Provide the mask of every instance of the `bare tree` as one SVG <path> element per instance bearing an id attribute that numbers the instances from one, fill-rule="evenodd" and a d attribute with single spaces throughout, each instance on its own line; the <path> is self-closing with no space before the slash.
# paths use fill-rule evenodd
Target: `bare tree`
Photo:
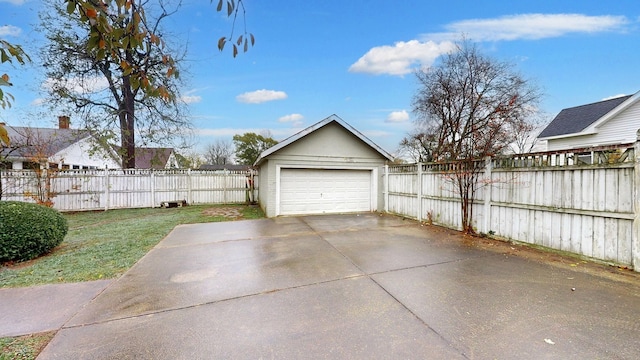
<path id="1" fill-rule="evenodd" d="M 450 162 L 446 175 L 454 185 L 460 197 L 462 210 L 462 230 L 467 233 L 474 233 L 472 224 L 473 212 L 472 201 L 478 188 L 480 175 L 484 168 L 484 157 L 501 153 L 515 140 L 512 128 L 529 118 L 540 97 L 539 91 L 530 81 L 525 79 L 513 70 L 512 65 L 494 60 L 481 54 L 474 45 L 462 40 L 454 51 L 444 56 L 439 66 L 415 71 L 419 86 L 413 100 L 413 110 L 416 115 L 418 125 L 429 130 L 424 136 L 432 136 L 434 141 L 433 161 Z"/>
<path id="2" fill-rule="evenodd" d="M 404 137 L 400 142 L 398 152 L 400 157 L 408 158 L 415 162 L 432 162 L 434 159 L 434 153 L 436 146 L 436 135 L 432 129 L 421 128 L 419 123 L 418 127 Z"/>
<path id="3" fill-rule="evenodd" d="M 233 157 L 235 150 L 233 143 L 229 140 L 217 139 L 216 141 L 210 144 L 206 147 L 204 156 L 207 164 L 224 165 L 233 163 Z"/>
<path id="4" fill-rule="evenodd" d="M 518 121 L 510 125 L 510 131 L 514 136 L 514 140 L 509 149 L 511 153 L 520 154 L 531 153 L 537 144 L 537 137 L 548 122 L 548 117 L 542 113 L 535 113 L 537 114 L 532 114 L 524 121 Z"/>
<path id="5" fill-rule="evenodd" d="M 33 199 L 36 203 L 50 207 L 54 206 L 53 199 L 56 195 L 52 187 L 52 183 L 59 171 L 64 159 L 55 157 L 56 143 L 65 142 L 70 138 L 80 137 L 80 133 L 71 133 L 63 135 L 55 134 L 44 134 L 43 129 L 28 127 L 8 127 L 13 143 L 0 154 L 0 163 L 5 163 L 11 156 L 22 161 L 23 169 L 32 172 L 33 176 L 26 178 L 22 176 L 16 178 L 8 177 L 4 178 L 0 177 L 0 200 L 7 191 L 21 191 L 25 198 Z M 8 170 L 7 175 L 11 174 L 12 170 Z"/>

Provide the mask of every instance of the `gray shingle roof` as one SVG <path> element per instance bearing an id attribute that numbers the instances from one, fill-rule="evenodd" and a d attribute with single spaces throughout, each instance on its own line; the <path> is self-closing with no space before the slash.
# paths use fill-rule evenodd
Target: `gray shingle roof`
<path id="1" fill-rule="evenodd" d="M 89 132 L 85 130 L 45 128 L 5 126 L 11 141 L 11 147 L 2 149 L 4 156 L 9 154 L 13 157 L 27 157 L 44 156 L 49 157 L 79 141 L 90 136 Z"/>
<path id="2" fill-rule="evenodd" d="M 563 109 L 540 134 L 537 138 L 543 138 L 570 134 L 579 133 L 614 109 L 633 95 L 629 95 L 612 99 L 570 108 Z"/>
<path id="3" fill-rule="evenodd" d="M 135 147 L 135 167 L 138 169 L 164 169 L 171 155 L 174 150 L 173 148 L 155 148 Z"/>

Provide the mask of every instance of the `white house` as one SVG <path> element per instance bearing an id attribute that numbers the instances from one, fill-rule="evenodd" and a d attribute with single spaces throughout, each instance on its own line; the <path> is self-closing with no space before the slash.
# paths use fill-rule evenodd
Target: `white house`
<path id="1" fill-rule="evenodd" d="M 58 128 L 48 128 L 5 126 L 11 141 L 11 146 L 2 148 L 1 158 L 2 162 L 1 167 L 7 169 L 22 169 L 45 165 L 50 168 L 71 169 L 120 168 L 119 161 L 110 151 L 96 146 L 89 132 L 85 130 L 71 129 L 68 116 L 60 116 Z"/>
<path id="2" fill-rule="evenodd" d="M 632 143 L 636 141 L 636 133 L 640 127 L 640 92 L 633 95 L 624 96 L 570 108 L 563 109 L 539 135 L 538 140 L 547 142 L 547 151 L 567 150 Z"/>
<path id="3" fill-rule="evenodd" d="M 36 166 L 60 169 L 121 169 L 121 160 L 117 153 L 117 149 L 109 146 L 99 146 L 88 130 L 70 129 L 69 117 L 61 116 L 59 120 L 59 128 L 18 127 L 5 125 L 11 142 L 11 146 L 2 148 L 0 154 L 0 168 L 9 169 L 27 169 Z M 143 169 L 161 169 L 178 168 L 178 162 L 173 148 L 142 148 L 136 147 L 136 168 Z"/>

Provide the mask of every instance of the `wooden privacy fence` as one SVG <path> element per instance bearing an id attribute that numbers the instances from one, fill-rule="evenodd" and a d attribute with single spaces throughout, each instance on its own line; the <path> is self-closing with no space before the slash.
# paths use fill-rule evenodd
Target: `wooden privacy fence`
<path id="1" fill-rule="evenodd" d="M 570 252 L 616 264 L 633 267 L 640 272 L 640 199 L 637 186 L 640 186 L 640 149 L 637 143 L 618 147 L 583 149 L 571 152 L 538 153 L 526 155 L 485 159 L 484 167 L 473 203 L 473 223 L 476 231 L 518 241 Z M 414 164 L 385 167 L 383 191 L 386 211 L 452 228 L 461 229 L 461 202 L 445 164 Z"/>
<path id="2" fill-rule="evenodd" d="M 258 189 L 252 186 L 257 183 L 257 173 L 253 171 L 213 171 L 184 169 L 174 170 L 110 169 L 106 170 L 44 170 L 38 173 L 32 170 L 0 170 L 1 200 L 35 201 L 43 191 L 49 189 L 53 207 L 61 211 L 103 210 L 121 208 L 159 207 L 162 202 L 183 200 L 190 204 L 212 204 L 253 202 L 257 197 Z"/>

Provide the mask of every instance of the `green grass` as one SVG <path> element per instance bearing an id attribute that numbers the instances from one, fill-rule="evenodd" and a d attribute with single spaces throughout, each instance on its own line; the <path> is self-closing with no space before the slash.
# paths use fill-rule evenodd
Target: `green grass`
<path id="1" fill-rule="evenodd" d="M 198 223 L 226 221 L 231 219 L 221 216 L 204 215 L 203 210 L 224 207 L 237 207 L 243 216 L 234 220 L 264 218 L 261 208 L 236 205 L 215 206 L 207 205 L 165 209 L 140 209 L 112 210 L 105 212 L 84 212 L 64 214 L 69 226 L 69 231 L 63 242 L 49 254 L 27 262 L 15 264 L 4 264 L 0 270 L 0 287 L 21 287 L 25 286 L 116 278 L 124 273 L 172 230 L 176 225 Z M 55 332 L 0 338 L 0 360 L 18 359 L 23 360 L 35 359 L 40 352 L 54 336 Z"/>
<path id="2" fill-rule="evenodd" d="M 48 333 L 35 334 L 17 337 L 12 337 L 0 338 L 0 360 L 30 360 L 35 359 L 42 350 L 53 337 L 56 332 L 46 332 Z"/>
<path id="3" fill-rule="evenodd" d="M 69 231 L 63 242 L 49 254 L 27 262 L 14 264 L 5 264 L 0 270 L 0 287 L 21 287 L 35 285 L 86 281 L 119 277 L 161 240 L 177 225 L 184 224 L 225 221 L 230 220 L 222 216 L 205 215 L 202 210 L 220 207 L 209 205 L 207 206 L 192 206 L 176 208 L 133 209 L 90 212 L 67 213 L 64 217 L 68 220 Z M 252 219 L 264 217 L 260 208 L 237 205 L 227 205 L 223 207 L 238 207 L 241 211 L 243 219 Z"/>

